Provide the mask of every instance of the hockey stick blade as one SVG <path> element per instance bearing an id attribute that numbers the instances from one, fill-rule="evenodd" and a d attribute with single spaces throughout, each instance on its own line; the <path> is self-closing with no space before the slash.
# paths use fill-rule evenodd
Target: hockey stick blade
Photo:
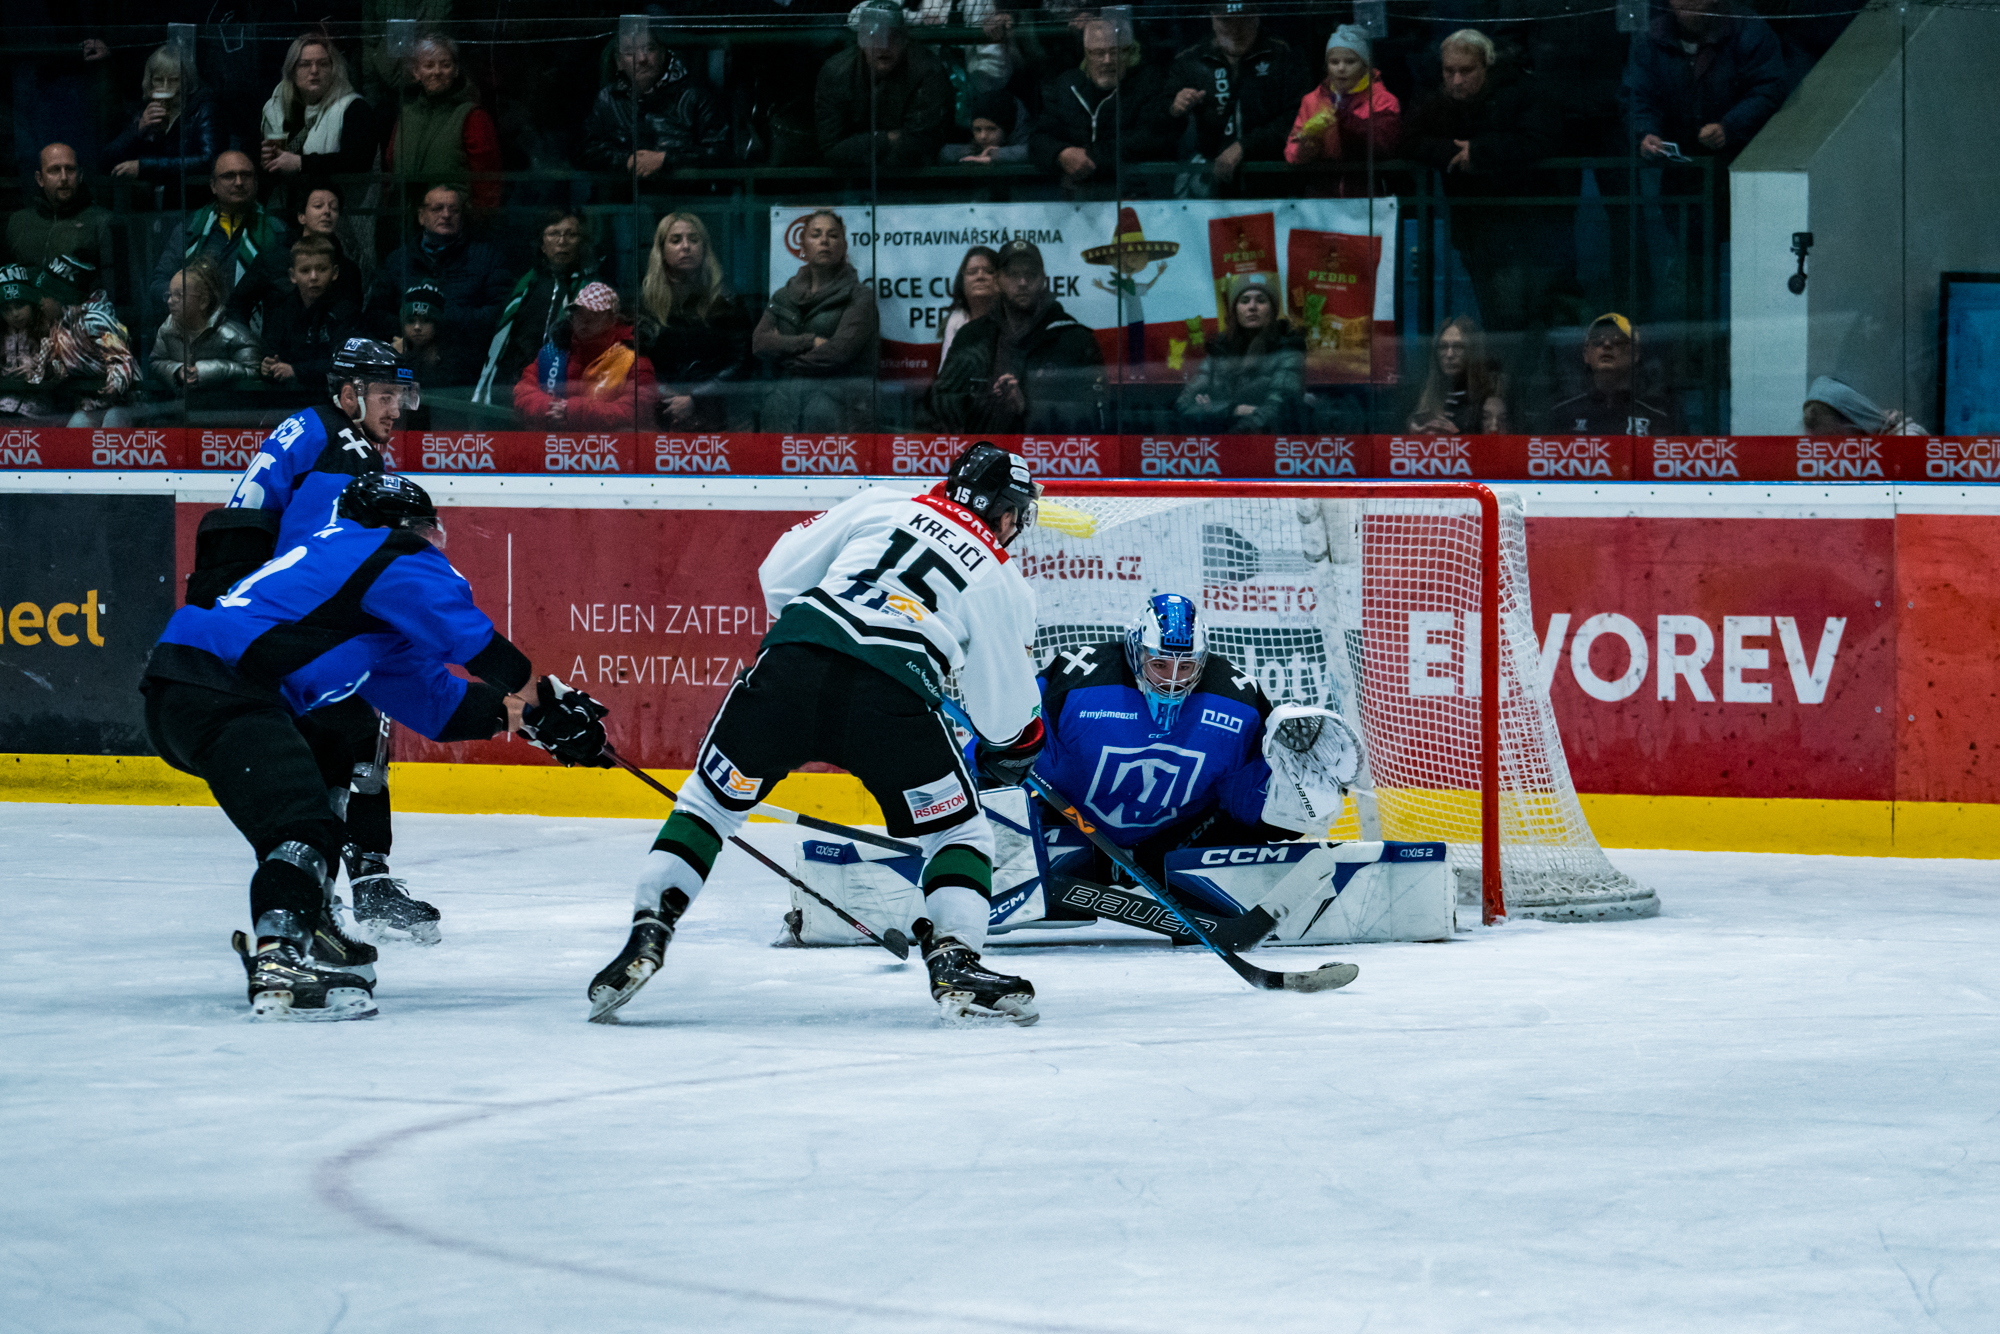
<path id="1" fill-rule="evenodd" d="M 737 836 L 731 836 L 730 841 L 783 879 L 827 908 L 869 940 L 887 950 L 900 960 L 907 960 L 910 948 L 908 938 L 899 930 L 892 928 L 880 935 L 822 895 L 816 892 L 748 842 Z M 602 752 L 618 765 L 672 801 L 679 803 L 677 794 L 619 755 L 608 744 Z"/>
<path id="2" fill-rule="evenodd" d="M 923 856 L 919 845 L 761 802 L 751 809 L 750 813 L 804 828 L 835 835 L 908 856 Z M 606 744 L 602 753 L 633 772 L 661 792 L 670 792 L 641 771 L 623 760 L 611 745 Z"/>
<path id="3" fill-rule="evenodd" d="M 1197 924 L 1192 913 L 1173 895 L 1137 865 L 1128 853 L 1103 835 L 1076 808 L 1030 770 L 1022 783 L 1054 807 L 1082 834 L 1176 917 L 1186 932 L 1219 957 L 1244 980 L 1257 989 L 1314 992 L 1336 989 L 1353 981 L 1358 974 L 1357 966 L 1337 963 L 1304 972 L 1281 972 L 1257 968 L 1220 944 Z M 976 736 L 980 735 L 961 707 L 947 696 L 940 701 L 949 718 Z"/>

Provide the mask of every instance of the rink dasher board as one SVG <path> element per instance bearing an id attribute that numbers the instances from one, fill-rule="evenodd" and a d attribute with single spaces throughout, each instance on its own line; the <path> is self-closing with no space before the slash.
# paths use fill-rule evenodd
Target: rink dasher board
<path id="1" fill-rule="evenodd" d="M 1869 519 L 1907 514 L 2000 515 L 2000 486 L 1946 483 L 1537 483 L 1502 481 L 1491 483 L 1520 495 L 1530 516 L 1560 517 Z M 515 508 L 766 510 L 813 512 L 830 507 L 871 485 L 917 494 L 935 482 L 901 477 L 574 477 L 527 474 L 430 474 L 420 474 L 420 483 L 438 504 Z M 0 492 L 173 495 L 180 504 L 224 504 L 233 491 L 238 473 L 192 471 L 0 471 Z M 1297 483 L 1224 480 L 1215 484 L 1219 491 L 1251 495 Z M 1061 494 L 1060 480 L 1050 490 Z"/>

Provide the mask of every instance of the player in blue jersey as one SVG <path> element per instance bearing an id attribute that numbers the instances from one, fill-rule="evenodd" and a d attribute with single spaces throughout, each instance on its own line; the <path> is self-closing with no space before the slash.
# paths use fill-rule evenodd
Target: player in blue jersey
<path id="1" fill-rule="evenodd" d="M 251 844 L 259 863 L 249 886 L 255 946 L 239 931 L 253 1013 L 270 1018 L 354 1018 L 373 1014 L 374 947 L 345 937 L 330 912 L 332 877 L 345 833 L 337 803 L 346 775 L 346 750 L 309 730 L 315 715 L 357 696 L 426 737 L 441 741 L 484 739 L 511 725 L 567 763 L 587 762 L 604 747 L 599 705 L 544 678 L 535 704 L 509 701 L 533 676 L 529 661 L 475 605 L 470 588 L 438 550 L 444 530 L 426 493 L 408 479 L 376 472 L 351 479 L 321 524 L 216 598 L 213 607 L 184 606 L 170 619 L 148 662 L 143 686 L 149 738 L 168 764 L 205 780 L 221 809 Z M 449 673 L 447 664 L 461 664 L 479 680 L 468 682 Z"/>
<path id="2" fill-rule="evenodd" d="M 1123 638 L 1056 653 L 1040 678 L 1047 740 L 1033 771 L 1086 815 L 1109 840 L 1133 852 L 1141 866 L 1160 876 L 1167 853 L 1180 848 L 1282 841 L 1325 832 L 1333 799 L 1324 780 L 1305 779 L 1292 749 L 1274 744 L 1274 724 L 1304 710 L 1286 708 L 1278 717 L 1251 674 L 1210 649 L 1197 606 L 1185 595 L 1163 594 L 1149 598 Z M 1105 881 L 1110 865 L 1055 812 L 1041 811 L 1050 872 Z M 1359 749 L 1343 780 L 1352 781 Z M 1052 916 L 1060 895 L 1047 895 Z M 1285 770 L 1274 778 L 1273 760 Z"/>
<path id="3" fill-rule="evenodd" d="M 188 604 L 207 608 L 231 585 L 329 519 L 344 487 L 356 476 L 385 471 L 381 447 L 388 445 L 402 416 L 421 404 L 421 389 L 410 363 L 386 344 L 363 338 L 350 338 L 336 351 L 327 383 L 332 402 L 302 410 L 282 422 L 263 443 L 225 506 L 205 515 L 197 531 L 195 568 L 188 578 Z M 430 904 L 410 897 L 403 882 L 389 873 L 392 832 L 387 777 L 387 726 L 361 698 L 317 711 L 308 730 L 344 738 L 351 757 L 340 786 L 347 791 L 345 856 L 357 920 L 377 937 L 404 936 L 424 945 L 438 941 L 440 913 Z"/>

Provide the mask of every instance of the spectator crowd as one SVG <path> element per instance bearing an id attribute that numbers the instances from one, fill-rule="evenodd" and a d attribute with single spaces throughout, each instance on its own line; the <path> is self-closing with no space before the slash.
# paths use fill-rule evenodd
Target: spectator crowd
<path id="1" fill-rule="evenodd" d="M 1258 274 L 1231 283 L 1207 344 L 1170 391 L 1147 400 L 1148 427 L 1261 434 L 1308 428 L 1664 433 L 1685 428 L 1667 355 L 1693 312 L 1664 292 L 1646 255 L 1613 246 L 1605 293 L 1581 284 L 1575 234 L 1589 158 L 1630 164 L 1594 177 L 1613 240 L 1624 235 L 1642 170 L 1664 195 L 1704 199 L 1665 216 L 1684 262 L 1713 264 L 1729 229 L 1725 167 L 1758 132 L 1859 6 L 1840 0 L 1799 11 L 1716 0 L 1658 0 L 1640 31 L 1620 33 L 1613 8 L 1562 2 L 1404 5 L 1372 27 L 1345 2 L 1094 8 L 1066 0 L 746 0 L 726 8 L 682 3 L 533 40 L 497 6 L 365 6 L 311 30 L 196 24 L 192 42 L 138 26 L 89 28 L 89 8 L 8 48 L 22 201 L 6 220 L 0 418 L 80 425 L 272 422 L 321 395 L 333 349 L 355 334 L 393 341 L 426 384 L 424 412 L 532 428 L 835 431 L 909 425 L 976 433 L 1113 430 L 1115 385 L 1096 335 L 1065 310 L 1034 243 L 971 247 L 952 281 L 933 383 L 884 407 L 876 287 L 851 261 L 842 215 L 826 209 L 803 220 L 799 268 L 746 292 L 757 256 L 729 253 L 719 202 L 748 169 L 801 169 L 845 199 L 1094 200 L 1380 196 L 1428 188 L 1443 198 L 1449 246 L 1469 289 L 1404 376 L 1407 393 L 1367 421 L 1306 381 L 1306 337 L 1283 317 L 1284 295 Z"/>

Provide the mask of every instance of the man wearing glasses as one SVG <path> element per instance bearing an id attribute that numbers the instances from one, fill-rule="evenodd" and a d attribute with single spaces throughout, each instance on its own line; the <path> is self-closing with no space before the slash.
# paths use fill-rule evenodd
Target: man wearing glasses
<path id="1" fill-rule="evenodd" d="M 1635 391 L 1638 374 L 1638 332 L 1624 315 L 1607 313 L 1594 320 L 1587 331 L 1582 358 L 1590 377 L 1589 389 L 1551 405 L 1539 429 L 1546 434 L 1664 436 L 1677 435 L 1683 427 L 1671 409 L 1641 400 Z"/>
<path id="2" fill-rule="evenodd" d="M 257 203 L 257 174 L 251 158 L 243 152 L 232 150 L 217 155 L 211 174 L 212 203 L 192 214 L 169 235 L 153 274 L 149 293 L 156 310 L 165 311 L 169 284 L 174 274 L 195 258 L 208 258 L 223 275 L 227 294 L 262 253 L 283 250 L 291 238 L 284 223 Z"/>

